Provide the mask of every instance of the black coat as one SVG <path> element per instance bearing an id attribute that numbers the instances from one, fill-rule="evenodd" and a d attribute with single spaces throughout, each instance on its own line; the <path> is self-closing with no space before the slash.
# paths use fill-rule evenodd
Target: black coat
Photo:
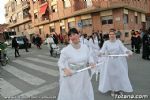
<path id="1" fill-rule="evenodd" d="M 14 48 L 18 48 L 19 45 L 18 44 L 15 37 L 14 39 L 13 37 L 12 44 L 13 49 Z"/>
<path id="2" fill-rule="evenodd" d="M 143 37 L 142 41 L 143 45 L 143 56 L 150 55 L 150 36 L 147 35 L 149 34 L 145 34 Z"/>

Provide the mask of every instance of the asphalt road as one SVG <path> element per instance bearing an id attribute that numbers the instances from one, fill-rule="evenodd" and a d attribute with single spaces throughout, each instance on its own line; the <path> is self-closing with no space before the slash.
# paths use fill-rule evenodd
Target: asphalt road
<path id="1" fill-rule="evenodd" d="M 0 75 L 0 100 L 28 100 L 26 97 L 32 97 L 32 99 L 30 98 L 29 100 L 52 100 L 56 100 L 58 94 L 59 86 L 59 74 L 57 64 L 58 58 L 51 57 L 49 56 L 49 52 L 46 46 L 42 46 L 42 49 L 37 49 L 37 48 L 33 46 L 29 51 L 30 52 L 25 52 L 25 50 L 24 49 L 20 50 L 21 57 L 15 58 L 14 55 L 14 50 L 10 48 L 8 49 L 8 53 L 10 60 L 8 65 L 3 67 L 3 69 L 0 69 L 1 70 Z M 150 77 L 149 79 L 150 73 L 150 61 L 144 60 L 141 58 L 141 54 L 135 54 L 130 58 L 128 59 L 129 75 L 134 91 L 133 93 L 127 94 L 128 95 L 135 95 L 133 96 L 140 95 L 141 99 L 143 97 L 141 96 L 146 96 L 144 100 L 150 100 L 150 97 L 146 97 L 150 95 L 150 87 L 149 82 L 150 84 Z M 98 81 L 95 80 L 95 76 L 93 76 L 92 82 L 94 90 L 95 100 L 112 100 L 117 98 L 112 98 L 109 93 L 103 94 L 98 91 Z M 139 100 L 137 99 L 120 99 L 123 100 Z M 20 97 L 22 98 L 17 98 Z"/>

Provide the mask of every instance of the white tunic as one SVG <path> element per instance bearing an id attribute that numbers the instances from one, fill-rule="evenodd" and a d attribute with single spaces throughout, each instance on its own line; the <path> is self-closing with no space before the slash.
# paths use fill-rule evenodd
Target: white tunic
<path id="1" fill-rule="evenodd" d="M 98 39 L 96 37 L 94 40 L 94 43 L 92 39 L 89 39 L 89 47 L 91 51 L 92 49 L 93 54 L 92 54 L 94 58 L 95 62 L 97 62 L 98 58 L 97 54 L 100 49 L 98 43 Z"/>
<path id="2" fill-rule="evenodd" d="M 87 42 L 89 42 L 86 38 L 82 38 L 84 39 L 80 40 L 80 43 L 83 44 L 87 45 L 87 47 L 89 47 L 89 43 Z"/>
<path id="3" fill-rule="evenodd" d="M 70 43 L 68 46 L 64 48 L 61 52 L 60 58 L 58 62 L 58 64 L 60 71 L 60 88 L 58 98 L 58 100 L 94 100 L 93 88 L 91 82 L 90 77 L 88 71 L 84 71 L 73 75 L 68 77 L 63 77 L 64 74 L 62 69 L 65 68 L 69 67 L 70 64 L 81 64 L 85 65 L 89 62 L 90 63 L 94 62 L 93 58 L 90 55 L 89 50 L 87 46 L 82 44 L 80 48 L 81 49 L 74 49 Z"/>
<path id="4" fill-rule="evenodd" d="M 106 56 L 104 65 L 105 66 L 101 67 L 99 86 L 99 91 L 102 91 L 100 92 L 105 93 L 109 91 L 121 91 L 119 90 L 126 92 L 132 92 L 133 90 L 131 85 L 130 82 L 128 75 L 128 67 L 127 62 L 125 57 L 107 57 Z M 122 43 L 120 40 L 116 40 L 115 42 L 112 42 L 108 40 L 108 41 L 105 42 L 101 50 L 99 51 L 102 53 L 119 54 L 123 54 L 127 52 L 125 51 L 129 51 Z"/>
<path id="5" fill-rule="evenodd" d="M 50 44 L 54 43 L 54 41 L 52 37 L 48 37 L 46 40 L 47 46 L 50 50 Z"/>

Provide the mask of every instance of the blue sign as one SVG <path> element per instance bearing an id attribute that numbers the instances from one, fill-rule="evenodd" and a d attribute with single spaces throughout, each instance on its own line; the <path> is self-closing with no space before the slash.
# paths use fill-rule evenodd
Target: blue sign
<path id="1" fill-rule="evenodd" d="M 82 20 L 78 21 L 78 27 L 81 28 L 82 28 L 82 21 L 80 21 Z"/>

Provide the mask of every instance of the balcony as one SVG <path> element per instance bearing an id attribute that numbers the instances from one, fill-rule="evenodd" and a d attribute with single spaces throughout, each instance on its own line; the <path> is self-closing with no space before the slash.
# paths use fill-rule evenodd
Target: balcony
<path id="1" fill-rule="evenodd" d="M 13 23 L 10 23 L 8 27 L 11 28 L 16 26 L 19 25 L 26 23 L 31 21 L 31 18 L 29 17 L 27 17 L 23 19 L 16 19 L 11 22 Z"/>
<path id="2" fill-rule="evenodd" d="M 41 5 L 48 2 L 46 1 L 48 0 L 40 0 L 39 4 L 40 2 L 40 6 Z"/>
<path id="3" fill-rule="evenodd" d="M 6 13 L 5 16 L 6 18 L 8 15 L 8 13 Z"/>
<path id="4" fill-rule="evenodd" d="M 34 26 L 37 26 L 49 23 L 50 19 L 49 20 L 49 15 L 45 14 L 43 15 L 42 16 L 38 21 L 38 19 L 34 20 Z"/>
<path id="5" fill-rule="evenodd" d="M 30 3 L 27 1 L 22 1 L 22 7 L 25 8 L 30 8 Z"/>
<path id="6" fill-rule="evenodd" d="M 46 19 L 36 20 L 35 21 L 34 26 L 38 26 L 42 25 L 47 24 L 49 23 L 49 19 L 45 18 Z"/>

